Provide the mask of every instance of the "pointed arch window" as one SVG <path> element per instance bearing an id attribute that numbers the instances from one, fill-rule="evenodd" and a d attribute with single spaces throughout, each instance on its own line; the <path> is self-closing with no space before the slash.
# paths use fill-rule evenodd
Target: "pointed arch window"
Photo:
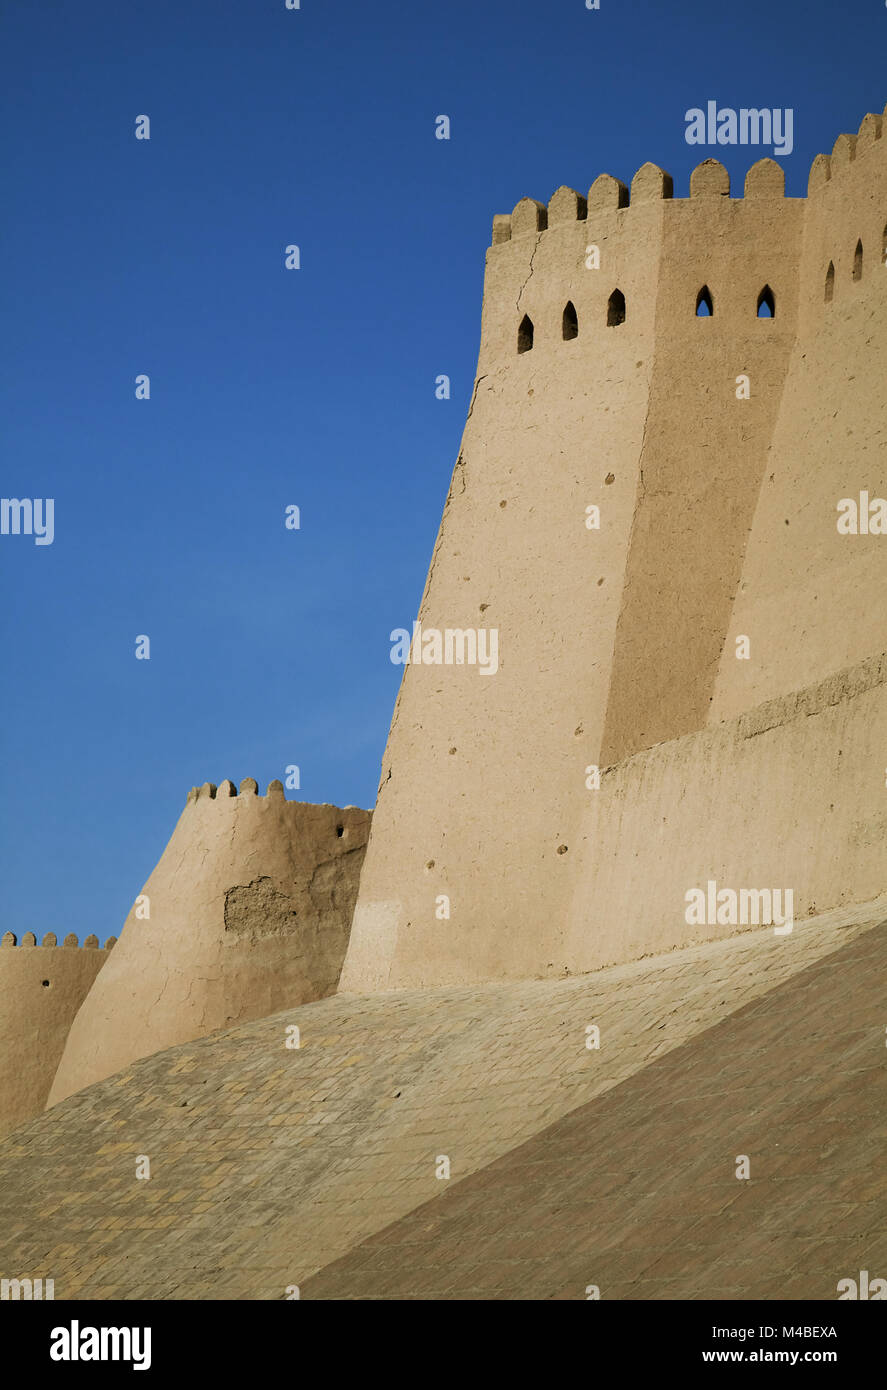
<path id="1" fill-rule="evenodd" d="M 608 301 L 607 314 L 607 326 L 616 326 L 625 322 L 626 316 L 626 304 L 624 294 L 617 288 L 611 294 Z"/>
<path id="2" fill-rule="evenodd" d="M 695 312 L 697 317 L 709 317 L 713 316 L 713 302 L 710 290 L 707 285 L 703 285 L 697 294 Z"/>
<path id="3" fill-rule="evenodd" d="M 528 315 L 524 315 L 519 326 L 518 335 L 517 350 L 519 354 L 529 351 L 533 348 L 534 338 L 534 328 L 533 323 Z"/>
<path id="4" fill-rule="evenodd" d="M 769 285 L 765 285 L 758 296 L 757 303 L 757 316 L 760 318 L 775 318 L 775 299 L 772 291 Z"/>
<path id="5" fill-rule="evenodd" d="M 862 279 L 863 263 L 863 247 L 860 239 L 856 245 L 854 256 L 852 276 L 854 281 L 858 281 Z"/>
<path id="6" fill-rule="evenodd" d="M 578 337 L 578 316 L 574 305 L 572 301 L 568 301 L 563 311 L 562 322 L 562 336 L 564 340 L 571 340 Z"/>
<path id="7" fill-rule="evenodd" d="M 826 303 L 832 302 L 834 295 L 835 273 L 834 264 L 830 260 L 826 273 L 824 298 Z"/>

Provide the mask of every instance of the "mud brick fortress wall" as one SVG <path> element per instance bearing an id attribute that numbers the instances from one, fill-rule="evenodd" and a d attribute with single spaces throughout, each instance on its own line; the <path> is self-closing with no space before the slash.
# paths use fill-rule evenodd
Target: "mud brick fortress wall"
<path id="1" fill-rule="evenodd" d="M 485 677 L 476 665 L 407 665 L 394 712 L 375 812 L 287 803 L 280 783 L 195 788 L 112 953 L 4 937 L 0 959 L 0 1272 L 54 1280 L 57 1299 L 268 1298 L 392 1298 L 585 1298 L 592 1277 L 608 1298 L 829 1299 L 853 1271 L 883 1271 L 884 968 L 887 938 L 887 535 L 838 532 L 841 498 L 887 498 L 887 122 L 873 115 L 814 162 L 807 199 L 786 199 L 778 165 L 761 160 L 732 199 L 723 167 L 706 160 L 678 200 L 664 171 L 645 165 L 628 188 L 603 175 L 585 198 L 562 187 L 546 208 L 528 199 L 493 223 L 477 380 L 419 614 L 424 629 L 498 629 L 498 671 Z M 799 931 L 686 921 L 685 893 L 710 881 L 734 890 L 791 889 Z M 729 1161 L 738 1141 L 754 1163 L 755 1182 L 737 1184 Z M 133 1158 L 156 1158 L 150 1183 L 135 1179 Z M 438 1155 L 452 1157 L 452 1184 L 438 1182 Z M 592 1020 L 604 1046 L 588 1049 Z"/>
<path id="2" fill-rule="evenodd" d="M 630 186 L 602 174 L 585 197 L 560 187 L 546 207 L 528 198 L 495 220 L 487 264 L 477 381 L 419 612 L 423 629 L 497 629 L 499 669 L 485 677 L 476 665 L 407 665 L 394 711 L 375 812 L 287 801 L 278 781 L 262 797 L 254 780 L 193 788 L 167 848 L 134 905 L 111 955 L 88 942 L 4 938 L 0 958 L 0 1132 L 157 1052 L 333 995 L 571 975 L 734 934 L 735 924 L 687 924 L 684 897 L 691 887 L 792 890 L 797 919 L 869 902 L 887 891 L 887 535 L 838 532 L 839 500 L 887 495 L 887 122 L 873 114 L 812 166 L 807 198 L 786 199 L 781 168 L 765 159 L 748 170 L 742 197 L 731 197 L 725 168 L 708 159 L 692 173 L 688 198 L 674 198 L 670 176 L 645 164 Z M 714 313 L 696 316 L 701 295 Z"/>
<path id="3" fill-rule="evenodd" d="M 72 1022 L 115 943 L 113 936 L 101 950 L 94 935 L 87 937 L 82 949 L 75 935 L 68 935 L 60 946 L 55 933 L 45 933 L 39 946 L 33 933 L 25 932 L 19 945 L 13 932 L 7 932 L 0 941 L 0 1137 L 44 1108 Z"/>
<path id="4" fill-rule="evenodd" d="M 164 853 L 131 910 L 107 970 L 102 971 L 73 1024 L 49 1097 L 50 1105 L 156 1051 L 334 993 L 344 959 L 371 816 L 367 810 L 287 801 L 281 782 L 272 782 L 263 798 L 254 779 L 247 778 L 238 791 L 230 780 L 193 789 Z"/>
<path id="5" fill-rule="evenodd" d="M 547 207 L 528 198 L 495 222 L 487 262 L 478 370 L 468 418 L 419 613 L 423 628 L 497 628 L 500 669 L 485 679 L 476 666 L 407 665 L 397 701 L 341 988 L 361 990 L 452 984 L 595 968 L 699 937 L 684 921 L 684 892 L 712 877 L 734 886 L 792 888 L 798 917 L 887 888 L 887 699 L 881 655 L 887 648 L 887 536 L 839 534 L 837 504 L 842 498 L 887 497 L 887 121 L 867 114 L 856 136 L 844 135 L 812 164 L 807 198 L 785 198 L 782 170 L 770 159 L 750 168 L 741 197 L 731 197 L 726 169 L 709 159 L 692 173 L 688 198 L 674 198 L 670 176 L 646 164 L 627 187 L 603 174 L 585 197 L 560 187 Z M 707 289 L 714 314 L 697 318 L 697 300 Z M 585 785 L 589 766 L 603 770 L 599 790 Z M 586 527 L 587 507 L 600 508 L 600 529 Z M 448 921 L 435 914 L 441 894 L 451 899 Z M 749 660 L 736 659 L 739 636 L 749 638 Z M 761 298 L 775 307 L 773 318 L 757 317 Z"/>

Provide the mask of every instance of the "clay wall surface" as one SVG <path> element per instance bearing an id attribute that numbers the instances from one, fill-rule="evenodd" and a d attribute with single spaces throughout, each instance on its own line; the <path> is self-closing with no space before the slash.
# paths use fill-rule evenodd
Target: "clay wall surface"
<path id="1" fill-rule="evenodd" d="M 785 376 L 797 328 L 797 275 L 804 201 L 784 198 L 782 170 L 769 160 L 751 169 L 745 197 L 729 198 L 727 171 L 713 160 L 695 172 L 690 198 L 665 203 L 665 225 L 656 308 L 656 345 L 636 506 L 620 611 L 601 762 L 605 764 L 705 725 L 760 487 L 762 469 L 777 416 Z M 758 318 L 758 296 L 768 285 L 775 298 L 775 318 Z M 705 286 L 711 294 L 713 315 L 696 317 L 697 296 Z M 749 377 L 750 399 L 737 398 L 739 376 Z"/>
<path id="2" fill-rule="evenodd" d="M 657 255 L 662 219 L 661 173 L 648 166 L 639 176 L 637 207 L 620 209 L 621 187 L 611 179 L 591 191 L 588 220 L 577 220 L 574 194 L 571 220 L 557 221 L 558 205 L 570 212 L 568 190 L 558 190 L 547 230 L 536 230 L 541 210 L 525 199 L 512 220 L 512 238 L 490 249 L 477 383 L 419 615 L 424 628 L 496 628 L 500 667 L 486 677 L 473 665 L 408 665 L 402 682 L 383 766 L 354 953 L 341 987 L 385 987 L 392 957 L 408 953 L 413 984 L 465 978 L 467 930 L 472 938 L 469 956 L 481 975 L 495 975 L 508 946 L 504 925 L 527 914 L 527 883 L 545 875 L 581 809 L 582 767 L 596 756 L 602 732 L 652 368 Z M 607 327 L 607 300 L 617 286 L 627 298 L 626 323 Z M 526 313 L 534 320 L 534 349 L 517 354 L 517 327 Z M 564 341 L 561 318 L 568 300 L 576 306 L 579 337 Z M 451 896 L 452 921 L 437 922 L 434 915 L 439 895 Z M 599 531 L 586 529 L 586 506 L 598 505 L 605 520 Z M 603 270 L 585 269 L 586 245 L 599 245 Z"/>
<path id="3" fill-rule="evenodd" d="M 111 937 L 105 949 L 98 949 L 96 936 L 88 936 L 82 948 L 72 933 L 58 946 L 56 934 L 47 932 L 38 946 L 33 933 L 25 933 L 17 946 L 15 934 L 7 932 L 0 941 L 0 1136 L 42 1112 L 74 1018 L 108 956 L 115 939 Z"/>
<path id="4" fill-rule="evenodd" d="M 887 744 L 887 657 L 884 653 L 807 689 L 766 703 L 731 722 L 658 745 L 604 771 L 599 791 L 589 793 L 588 823 L 577 852 L 582 862 L 581 885 L 566 915 L 563 947 L 556 958 L 572 973 L 754 929 L 754 923 L 688 925 L 686 892 L 714 882 L 719 890 L 780 890 L 780 910 L 790 889 L 795 921 L 872 899 L 887 886 L 887 812 L 883 751 Z"/>
<path id="5" fill-rule="evenodd" d="M 131 909 L 113 957 L 75 1018 L 49 1097 L 49 1105 L 149 1054 L 228 1026 L 329 995 L 336 989 L 347 943 L 371 813 L 357 808 L 286 801 L 281 783 L 272 783 L 265 797 L 259 796 L 253 779 L 245 779 L 238 794 L 230 781 L 193 790 L 160 861 Z"/>
<path id="6" fill-rule="evenodd" d="M 762 473 L 761 489 L 711 709 L 711 721 L 730 717 L 768 699 L 812 683 L 884 647 L 887 600 L 887 535 L 841 535 L 837 529 L 839 500 L 868 493 L 887 500 L 887 271 L 884 252 L 887 227 L 887 139 L 874 137 L 883 124 L 881 117 L 867 116 L 857 137 L 840 136 L 832 156 L 815 163 L 806 207 L 800 275 L 800 323 L 768 455 Z M 735 660 L 735 636 L 750 636 L 751 660 Z M 853 280 L 854 251 L 859 240 L 863 246 L 862 276 Z M 824 301 L 828 264 L 835 267 L 833 300 Z"/>

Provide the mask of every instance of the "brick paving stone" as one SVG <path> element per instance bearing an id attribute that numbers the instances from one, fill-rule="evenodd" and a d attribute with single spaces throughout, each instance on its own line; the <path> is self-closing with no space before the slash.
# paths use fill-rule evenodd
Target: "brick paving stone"
<path id="1" fill-rule="evenodd" d="M 753 1182 L 766 1181 L 766 1161 L 779 1159 L 781 1104 L 793 1136 L 782 1183 L 826 1180 L 833 1199 L 792 1241 L 839 1239 L 849 1212 L 864 1232 L 884 1193 L 874 1171 L 884 1026 L 872 955 L 887 908 L 885 901 L 799 923 L 785 939 L 761 930 L 574 978 L 326 999 L 159 1053 L 80 1093 L 6 1138 L 0 1149 L 0 1274 L 54 1277 L 57 1298 L 282 1298 L 287 1284 L 327 1289 L 337 1262 L 378 1233 L 378 1249 L 409 1248 L 423 1272 L 421 1292 L 411 1293 L 403 1262 L 372 1283 L 372 1297 L 463 1297 L 468 1283 L 479 1297 L 530 1294 L 551 1264 L 546 1298 L 599 1281 L 583 1265 L 590 1240 L 596 1269 L 606 1256 L 633 1297 L 689 1288 L 689 1274 L 653 1280 L 649 1265 L 681 1240 L 664 1236 L 677 1220 L 692 1231 L 694 1248 L 705 1252 L 742 1230 L 727 1192 L 734 1153 L 752 1152 Z M 647 1222 L 656 1248 L 620 1253 L 619 1240 Z M 545 1197 L 526 1228 L 511 1229 L 529 1188 Z M 435 1240 L 459 1247 L 472 1265 L 445 1267 L 433 1252 Z M 809 1169 L 801 1158 L 827 1131 L 828 1164 Z M 735 1049 L 719 1046 L 719 1028 L 746 1019 Z M 441 1182 L 433 1174 L 438 1154 L 450 1155 L 453 1177 Z M 151 1180 L 137 1181 L 134 1160 L 143 1152 L 151 1158 Z M 780 1002 L 793 1026 L 806 1028 L 800 1050 L 783 1025 Z M 285 1050 L 286 1026 L 300 1027 L 303 1047 Z M 601 1027 L 601 1049 L 584 1047 L 589 1022 Z M 868 1028 L 880 1047 L 877 1064 L 865 1061 Z M 461 1226 L 447 1215 L 457 1196 L 467 1218 Z M 725 1097 L 734 1101 L 733 1129 L 723 1130 Z M 566 1253 L 575 1264 L 562 1279 L 553 1267 Z M 819 1092 L 808 1091 L 812 1062 L 818 1065 Z M 588 1106 L 599 1107 L 600 1125 L 588 1125 Z M 418 1224 L 396 1230 L 412 1211 Z"/>
<path id="2" fill-rule="evenodd" d="M 834 1300 L 838 1281 L 868 1268 L 871 1277 L 886 1277 L 887 1199 L 883 1160 L 887 1083 L 883 1028 L 883 981 L 887 972 L 887 921 L 786 981 L 581 1107 L 377 1235 L 374 1245 L 399 1276 L 386 1281 L 384 1297 L 536 1299 L 582 1298 L 587 1284 L 597 1284 L 606 1298 Z M 303 1298 L 346 1299 L 361 1296 L 352 1280 L 352 1264 L 366 1247 L 359 1247 L 305 1281 Z M 634 1155 L 635 1168 L 624 1170 L 622 1188 L 597 1192 L 598 1177 L 619 1154 Z M 822 1109 L 834 1095 L 847 1099 L 823 1157 Z M 769 1103 L 761 1080 L 776 1068 L 791 1075 L 791 1089 L 771 1088 Z M 717 1079 L 717 1086 L 687 1098 L 687 1072 Z M 742 1152 L 751 1158 L 751 1180 L 736 1179 L 733 1158 Z M 582 1218 L 568 1197 L 579 1180 L 588 1198 Z M 488 1232 L 486 1217 L 500 1209 L 504 1195 L 510 1219 Z M 470 1217 L 475 1239 L 465 1242 L 463 1212 Z M 859 1030 L 858 1018 L 878 1018 L 878 1026 Z M 823 1014 L 831 1021 L 828 1030 L 817 1026 Z M 750 1088 L 758 1106 L 748 1113 Z M 360 1265 L 364 1282 L 373 1266 Z M 679 1115 L 679 1131 L 667 1118 Z M 486 1201 L 472 1202 L 478 1189 Z"/>

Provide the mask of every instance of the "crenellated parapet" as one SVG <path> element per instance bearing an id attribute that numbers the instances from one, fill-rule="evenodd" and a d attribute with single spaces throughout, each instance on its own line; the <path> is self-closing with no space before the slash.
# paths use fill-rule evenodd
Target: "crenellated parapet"
<path id="1" fill-rule="evenodd" d="M 369 810 L 288 800 L 280 780 L 271 781 L 263 797 L 254 778 L 244 778 L 238 787 L 229 779 L 192 788 L 164 854 L 134 902 L 110 962 L 75 1021 L 49 1099 L 49 1105 L 152 1052 L 229 1026 L 334 993 L 345 953 L 371 819 Z"/>
<path id="2" fill-rule="evenodd" d="M 821 153 L 816 156 L 811 166 L 808 182 L 808 196 L 813 194 L 831 180 L 833 176 L 840 178 L 842 174 L 859 156 L 864 155 L 882 138 L 887 107 L 883 113 L 869 113 L 865 115 L 856 134 L 842 133 L 837 137 L 830 155 Z"/>
<path id="3" fill-rule="evenodd" d="M 643 165 L 628 183 L 601 173 L 585 194 L 561 185 L 546 203 L 526 196 L 508 214 L 496 214 L 488 253 L 479 375 L 515 363 L 524 353 L 555 345 L 561 337 L 561 316 L 569 303 L 571 353 L 581 352 L 583 340 L 598 359 L 609 327 L 625 327 L 619 338 L 640 345 L 655 316 L 655 333 L 668 336 L 696 315 L 698 293 L 704 285 L 714 292 L 714 316 L 734 334 L 759 316 L 763 291 L 773 296 L 780 332 L 795 332 L 799 313 L 823 312 L 829 263 L 833 263 L 840 284 L 843 262 L 858 280 L 853 261 L 858 241 L 869 256 L 887 251 L 887 209 L 875 201 L 887 160 L 884 114 L 868 113 L 856 133 L 839 135 L 830 154 L 818 154 L 811 165 L 807 198 L 786 198 L 783 166 L 768 156 L 750 166 L 740 190 L 732 189 L 728 171 L 717 158 L 707 157 L 691 171 L 687 196 L 676 198 L 671 174 L 651 162 Z M 618 317 L 610 309 L 614 294 L 623 306 Z M 721 281 L 716 290 L 710 281 L 716 273 Z M 819 231 L 825 222 L 830 238 Z"/>
<path id="4" fill-rule="evenodd" d="M 77 935 L 73 933 L 67 934 L 59 947 L 56 933 L 50 931 L 44 934 L 40 943 L 41 948 L 81 949 L 81 944 Z M 7 931 L 0 939 L 0 949 L 7 947 L 14 947 L 19 944 L 22 948 L 35 947 L 37 943 L 36 935 L 30 931 L 24 932 L 20 944 L 13 932 Z M 83 940 L 82 949 L 89 950 L 98 949 L 98 937 L 94 934 L 90 934 Z M 110 950 L 116 942 L 116 936 L 109 936 L 106 941 L 104 950 Z"/>
<path id="5" fill-rule="evenodd" d="M 656 200 L 687 201 L 675 198 L 671 174 L 648 161 L 635 173 L 629 186 L 605 172 L 597 177 L 585 196 L 565 186 L 560 186 L 546 203 L 525 196 L 516 204 L 511 214 L 498 214 L 494 217 L 492 244 L 497 245 L 528 234 L 534 234 L 568 222 L 593 221 L 595 214 L 621 211 Z M 809 195 L 882 140 L 887 110 L 882 113 L 866 113 L 856 134 L 842 133 L 836 139 L 830 155 L 818 154 L 812 162 L 808 182 Z M 784 172 L 776 160 L 766 157 L 753 164 L 745 176 L 744 197 L 784 197 Z M 730 198 L 729 173 L 717 159 L 707 157 L 691 172 L 689 194 L 690 199 L 714 194 Z"/>
<path id="6" fill-rule="evenodd" d="M 550 228 L 576 222 L 593 223 L 597 215 L 627 211 L 659 200 L 679 203 L 688 201 L 674 197 L 673 180 L 668 172 L 648 161 L 636 172 L 629 186 L 609 174 L 599 174 L 585 196 L 565 186 L 559 187 L 547 204 L 528 197 L 522 198 L 510 214 L 498 214 L 494 216 L 492 244 L 498 245 L 529 234 L 535 235 Z M 703 198 L 713 195 L 730 198 L 730 183 L 728 170 L 715 158 L 707 158 L 691 172 L 689 199 Z M 784 197 L 784 173 L 780 165 L 772 158 L 763 158 L 749 169 L 744 186 L 745 197 Z"/>
<path id="7" fill-rule="evenodd" d="M 830 154 L 818 154 L 812 165 L 809 176 L 803 253 L 799 259 L 799 272 L 803 288 L 802 302 L 811 321 L 842 301 L 846 301 L 872 285 L 872 272 L 877 275 L 887 256 L 887 209 L 885 195 L 887 148 L 885 113 L 867 113 L 855 134 L 843 132 L 836 140 Z"/>

